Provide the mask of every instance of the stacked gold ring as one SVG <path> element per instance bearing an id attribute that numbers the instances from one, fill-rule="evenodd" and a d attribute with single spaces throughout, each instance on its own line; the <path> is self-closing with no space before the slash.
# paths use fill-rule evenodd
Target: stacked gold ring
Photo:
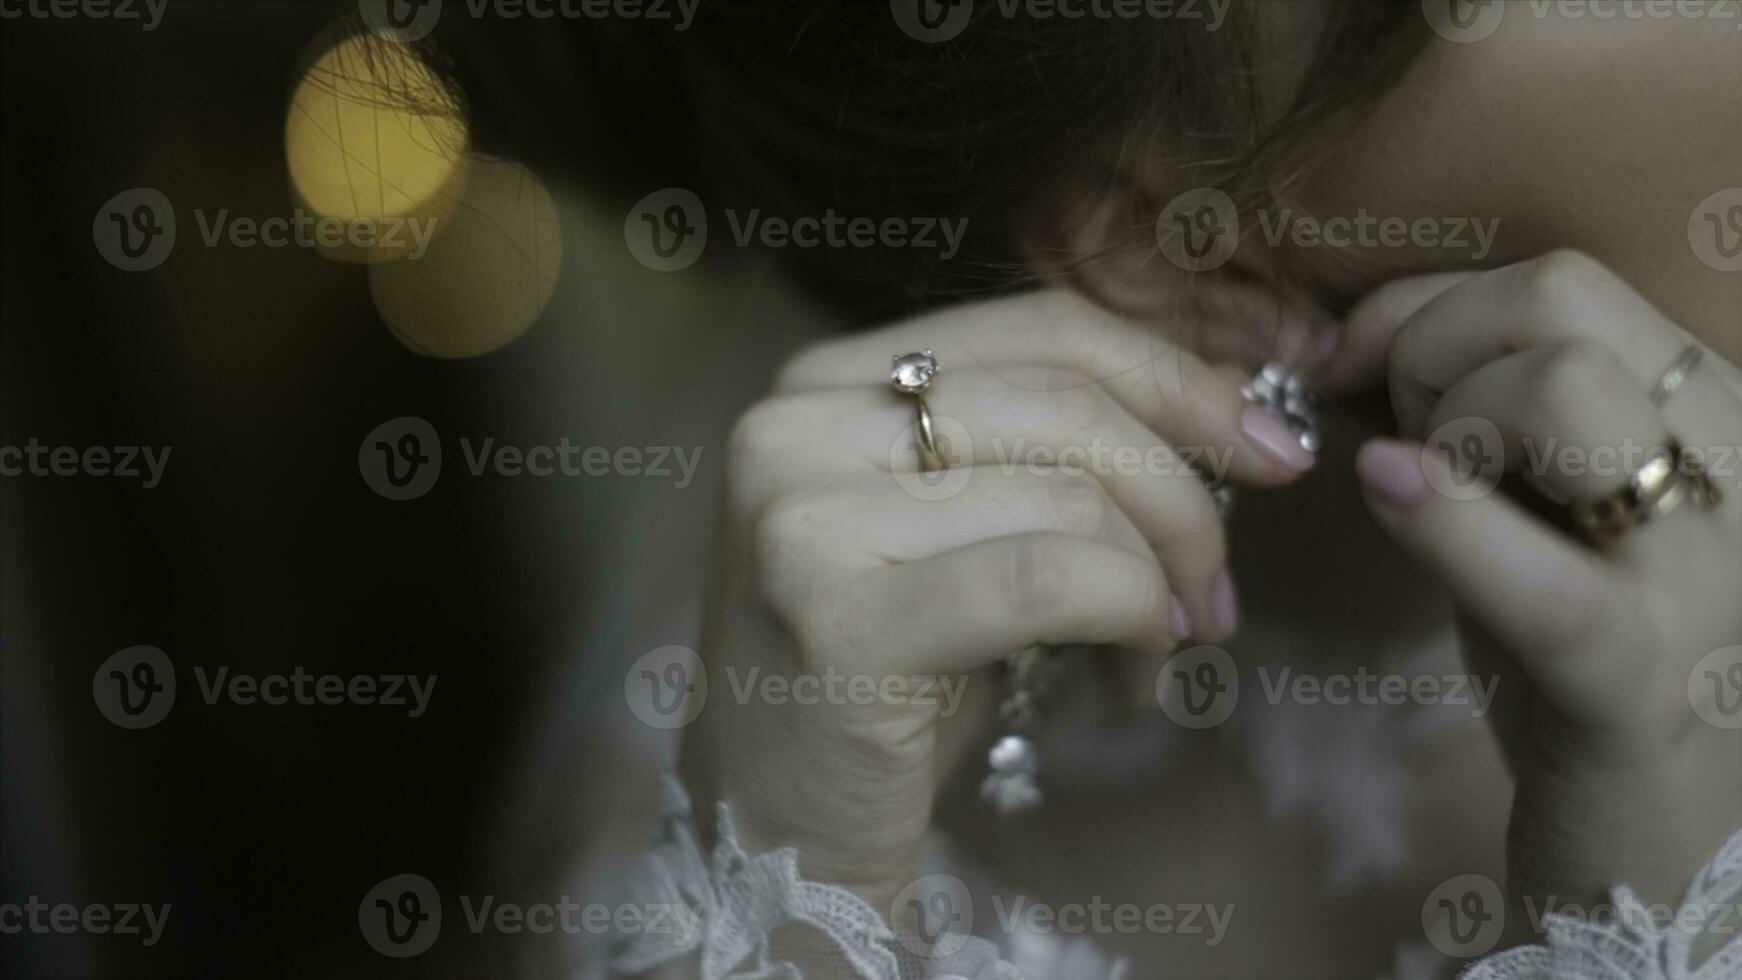
<path id="1" fill-rule="evenodd" d="M 1594 544 L 1605 545 L 1657 517 L 1666 516 L 1690 502 L 1707 511 L 1722 503 L 1722 493 L 1700 463 L 1688 459 L 1680 442 L 1673 437 L 1654 451 L 1624 489 L 1608 496 L 1573 502 L 1570 513 L 1579 530 Z M 1685 385 L 1703 361 L 1704 351 L 1698 344 L 1689 344 L 1648 393 L 1650 402 L 1660 409 Z"/>
<path id="2" fill-rule="evenodd" d="M 1622 535 L 1658 517 L 1666 516 L 1690 501 L 1702 509 L 1711 509 L 1722 501 L 1722 493 L 1700 464 L 1685 459 L 1683 447 L 1673 438 L 1665 446 L 1654 449 L 1638 473 L 1631 478 L 1626 488 L 1609 496 L 1574 502 L 1571 509 L 1574 521 L 1587 538 L 1598 544 L 1610 544 Z"/>

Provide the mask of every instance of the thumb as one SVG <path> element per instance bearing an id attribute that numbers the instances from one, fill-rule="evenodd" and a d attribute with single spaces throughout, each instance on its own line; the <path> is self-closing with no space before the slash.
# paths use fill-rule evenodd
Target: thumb
<path id="1" fill-rule="evenodd" d="M 1314 387 L 1327 395 L 1347 395 L 1384 387 L 1387 380 L 1390 354 L 1395 336 L 1402 325 L 1434 299 L 1449 289 L 1477 275 L 1472 272 L 1450 272 L 1396 279 L 1380 287 L 1358 302 L 1346 315 L 1334 351 L 1312 375 Z"/>

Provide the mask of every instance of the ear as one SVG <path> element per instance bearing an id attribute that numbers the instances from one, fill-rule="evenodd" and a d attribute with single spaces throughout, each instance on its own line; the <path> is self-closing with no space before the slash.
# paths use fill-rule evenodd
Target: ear
<path id="1" fill-rule="evenodd" d="M 1151 323 L 1173 340 L 1211 362 L 1227 362 L 1252 371 L 1268 361 L 1281 361 L 1296 370 L 1309 371 L 1332 353 L 1338 319 L 1280 276 L 1261 242 L 1239 238 L 1234 228 L 1251 226 L 1250 221 L 1227 221 L 1227 238 L 1216 252 L 1207 239 L 1199 239 L 1192 250 L 1183 248 L 1182 234 L 1217 234 L 1201 206 L 1209 198 L 1203 191 L 1159 201 L 1130 178 L 1102 171 L 1100 179 L 1069 186 L 1029 224 L 1035 231 L 1024 243 L 1025 258 L 1039 276 L 1065 282 L 1110 309 L 1139 322 Z"/>

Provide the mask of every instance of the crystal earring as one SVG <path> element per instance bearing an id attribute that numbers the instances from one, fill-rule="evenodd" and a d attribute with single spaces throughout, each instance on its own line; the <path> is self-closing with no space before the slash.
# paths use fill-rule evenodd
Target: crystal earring
<path id="1" fill-rule="evenodd" d="M 1308 452 L 1317 453 L 1322 449 L 1322 437 L 1318 419 L 1316 400 L 1306 385 L 1302 376 L 1278 362 L 1269 362 L 1242 389 L 1243 396 L 1285 425 Z M 1232 517 L 1236 498 L 1233 487 L 1222 484 L 1211 489 L 1220 516 L 1225 523 Z"/>
<path id="2" fill-rule="evenodd" d="M 1001 817 L 1009 817 L 1037 808 L 1044 799 L 1038 782 L 1039 768 L 1038 749 L 1028 734 L 1035 721 L 1039 700 L 1049 692 L 1059 667 L 1060 650 L 1036 644 L 1007 658 L 1003 664 L 1009 693 L 998 709 L 1007 733 L 998 738 L 989 753 L 990 772 L 981 784 L 981 795 Z"/>

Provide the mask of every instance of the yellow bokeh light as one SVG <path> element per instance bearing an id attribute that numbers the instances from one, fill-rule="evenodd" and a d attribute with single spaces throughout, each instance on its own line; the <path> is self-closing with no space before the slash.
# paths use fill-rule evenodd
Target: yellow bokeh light
<path id="1" fill-rule="evenodd" d="M 292 97 L 286 121 L 286 146 L 290 176 L 298 206 L 317 216 L 376 226 L 374 234 L 347 236 L 346 243 L 318 245 L 327 257 L 354 262 L 392 261 L 417 250 L 405 226 L 439 229 L 462 197 L 470 168 L 468 131 L 456 100 L 443 81 L 406 46 L 368 35 L 346 37 L 329 45 L 304 74 Z"/>
<path id="2" fill-rule="evenodd" d="M 473 357 L 499 349 L 529 328 L 550 302 L 560 270 L 562 234 L 550 193 L 524 165 L 473 154 L 458 99 L 411 48 L 372 34 L 340 37 L 329 31 L 293 94 L 285 128 L 288 163 L 297 204 L 317 218 L 336 219 L 364 230 L 316 246 L 329 258 L 368 264 L 371 296 L 378 311 L 397 338 L 419 353 L 448 358 Z"/>
<path id="3" fill-rule="evenodd" d="M 465 199 L 441 227 L 427 253 L 419 258 L 369 267 L 370 290 L 378 311 L 401 340 L 418 352 L 448 358 L 477 356 L 502 347 L 529 328 L 551 301 L 561 266 L 561 228 L 551 194 L 528 169 L 518 163 L 475 156 Z"/>

